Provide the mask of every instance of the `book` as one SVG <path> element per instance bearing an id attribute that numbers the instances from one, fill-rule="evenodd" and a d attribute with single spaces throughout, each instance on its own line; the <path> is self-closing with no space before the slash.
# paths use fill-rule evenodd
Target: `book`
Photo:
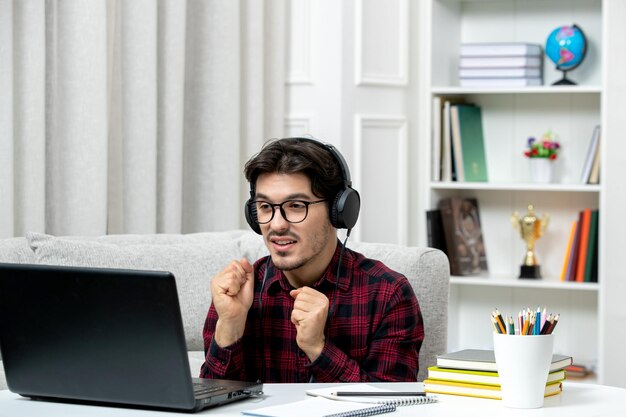
<path id="1" fill-rule="evenodd" d="M 427 241 L 428 246 L 434 248 L 439 249 L 447 255 L 447 249 L 443 225 L 441 218 L 441 211 L 438 209 L 426 210 Z"/>
<path id="2" fill-rule="evenodd" d="M 543 85 L 543 78 L 529 78 L 523 77 L 525 78 L 460 78 L 460 85 L 463 87 L 512 87 L 535 86 Z"/>
<path id="3" fill-rule="evenodd" d="M 461 56 L 459 64 L 459 68 L 531 68 L 542 67 L 543 63 L 542 57 L 538 56 L 505 56 L 483 57 L 465 57 Z"/>
<path id="4" fill-rule="evenodd" d="M 598 263 L 599 241 L 599 223 L 600 219 L 598 210 L 594 210 L 598 212 L 595 216 L 597 225 L 596 224 L 596 229 L 594 235 L 595 244 L 593 246 L 593 251 L 591 261 L 592 262 L 591 267 L 591 273 L 589 278 L 589 282 L 598 282 Z M 592 211 L 592 227 L 594 220 L 594 211 Z"/>
<path id="5" fill-rule="evenodd" d="M 495 371 L 481 371 L 465 370 L 433 366 L 428 368 L 428 379 L 433 380 L 444 380 L 454 382 L 460 382 L 484 385 L 500 386 L 499 374 Z M 567 374 L 563 368 L 549 373 L 548 376 L 547 383 L 558 382 L 565 380 Z"/>
<path id="6" fill-rule="evenodd" d="M 512 42 L 497 42 L 491 43 L 487 42 L 483 43 L 465 43 L 461 44 L 460 55 L 462 57 L 476 57 L 480 56 L 485 57 L 522 56 L 541 56 L 543 52 L 543 48 L 540 44 Z"/>
<path id="7" fill-rule="evenodd" d="M 405 406 L 432 403 L 438 401 L 436 396 L 415 395 L 408 396 L 404 395 L 390 396 L 387 394 L 393 394 L 395 390 L 380 388 L 367 384 L 344 384 L 344 385 L 325 388 L 310 389 L 305 391 L 307 395 L 317 397 L 322 397 L 329 400 L 355 402 L 373 404 L 389 404 L 399 406 Z M 348 391 L 360 394 L 373 394 L 370 396 L 365 395 L 353 396 L 338 396 L 337 391 Z"/>
<path id="8" fill-rule="evenodd" d="M 473 198 L 450 197 L 442 199 L 438 202 L 438 207 L 441 211 L 441 215 L 448 257 L 450 264 L 451 275 L 473 275 L 488 271 L 487 257 L 482 234 L 477 200 Z"/>
<path id="9" fill-rule="evenodd" d="M 497 367 L 493 350 L 470 349 L 460 350 L 461 351 L 452 352 L 437 356 L 437 366 L 441 368 L 450 368 L 481 371 L 497 371 Z M 572 364 L 572 357 L 560 354 L 553 354 L 549 371 L 552 372 L 562 369 L 566 366 Z"/>
<path id="10" fill-rule="evenodd" d="M 432 170 L 431 177 L 432 181 L 440 181 L 442 176 L 441 173 L 442 147 L 442 106 L 441 97 L 436 96 L 433 97 L 432 110 L 432 129 L 431 133 L 432 141 L 431 160 Z"/>
<path id="11" fill-rule="evenodd" d="M 584 282 L 584 276 L 585 266 L 587 259 L 587 249 L 588 245 L 589 235 L 591 216 L 591 209 L 583 209 L 582 212 L 582 221 L 580 231 L 580 240 L 578 250 L 579 252 L 577 258 L 575 277 L 575 281 L 580 282 Z"/>
<path id="12" fill-rule="evenodd" d="M 590 142 L 587 152 L 581 175 L 580 182 L 583 184 L 587 184 L 590 178 L 591 172 L 595 159 L 596 155 L 598 152 L 598 148 L 600 133 L 600 126 L 596 125 L 593 130 L 592 136 Z"/>
<path id="13" fill-rule="evenodd" d="M 565 255 L 561 273 L 560 278 L 561 281 L 565 281 L 567 276 L 567 270 L 569 263 L 570 256 L 571 252 L 577 225 L 577 221 L 573 221 L 571 226 Z"/>
<path id="14" fill-rule="evenodd" d="M 568 263 L 565 281 L 575 281 L 575 274 L 579 252 L 582 220 L 582 212 L 580 212 L 577 220 L 576 221 L 576 228 L 573 240 Z"/>
<path id="15" fill-rule="evenodd" d="M 588 181 L 589 184 L 597 184 L 599 183 L 601 152 L 601 144 L 602 140 L 601 135 L 601 131 L 598 137 L 598 143 L 591 170 Z"/>
<path id="16" fill-rule="evenodd" d="M 459 68 L 459 77 L 464 78 L 538 78 L 542 77 L 542 68 L 529 68 L 524 67 L 520 68 Z"/>
<path id="17" fill-rule="evenodd" d="M 460 125 L 457 104 L 450 107 L 450 122 L 451 126 L 450 130 L 451 134 L 452 159 L 454 170 L 456 174 L 456 181 L 460 182 L 464 182 L 465 180 L 461 139 Z"/>
<path id="18" fill-rule="evenodd" d="M 591 214 L 589 232 L 589 238 L 586 256 L 586 260 L 583 281 L 586 282 L 593 282 L 594 274 L 597 278 L 597 262 L 598 230 L 599 210 L 591 210 Z"/>
<path id="19" fill-rule="evenodd" d="M 454 169 L 452 147 L 450 111 L 453 104 L 463 103 L 463 99 L 457 98 L 449 98 L 440 103 L 441 125 L 440 133 L 441 151 L 441 181 L 449 182 L 456 178 L 453 174 Z M 434 108 L 432 112 L 436 113 L 437 112 Z"/>
<path id="20" fill-rule="evenodd" d="M 444 103 L 442 121 L 442 159 L 441 157 L 442 165 L 442 181 L 447 182 L 452 181 L 452 155 L 451 144 L 450 121 L 450 111 L 451 103 L 447 99 Z"/>
<path id="21" fill-rule="evenodd" d="M 243 415 L 262 417 L 310 417 L 329 416 L 356 417 L 372 415 L 372 411 L 378 411 L 374 414 L 378 414 L 385 412 L 395 411 L 396 406 L 392 404 L 378 404 L 374 405 L 366 403 L 354 402 L 345 402 L 335 401 L 321 397 L 315 397 L 289 403 L 242 411 Z"/>
<path id="22" fill-rule="evenodd" d="M 428 393 L 458 395 L 501 400 L 502 398 L 500 386 L 475 384 L 437 380 L 426 379 L 424 382 L 424 390 Z M 562 391 L 562 382 L 555 382 L 546 385 L 544 395 L 546 397 L 558 394 Z"/>
<path id="23" fill-rule="evenodd" d="M 589 368 L 584 365 L 578 364 L 573 364 L 564 368 L 564 369 L 567 373 L 568 378 L 583 378 L 587 377 L 590 373 L 590 372 Z"/>
<path id="24" fill-rule="evenodd" d="M 452 142 L 456 144 L 457 136 L 460 147 L 460 162 L 456 165 L 462 172 L 462 176 L 457 175 L 459 181 L 478 182 L 485 182 L 488 180 L 482 123 L 482 114 L 480 106 L 459 104 L 452 106 L 451 110 L 454 141 Z"/>

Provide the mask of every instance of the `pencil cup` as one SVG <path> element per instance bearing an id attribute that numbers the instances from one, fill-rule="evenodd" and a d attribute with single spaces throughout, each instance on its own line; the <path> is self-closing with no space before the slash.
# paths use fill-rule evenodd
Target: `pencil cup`
<path id="1" fill-rule="evenodd" d="M 503 405 L 512 408 L 539 408 L 543 406 L 545 389 L 552 357 L 553 347 L 553 335 L 511 335 L 494 333 L 494 350 L 497 368 L 500 381 Z"/>

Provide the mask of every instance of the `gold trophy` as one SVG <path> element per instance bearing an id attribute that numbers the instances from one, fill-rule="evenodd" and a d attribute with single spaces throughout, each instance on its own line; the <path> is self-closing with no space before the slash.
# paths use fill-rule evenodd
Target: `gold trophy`
<path id="1" fill-rule="evenodd" d="M 544 234 L 549 222 L 549 215 L 543 214 L 541 219 L 537 218 L 532 204 L 528 204 L 528 213 L 521 218 L 517 212 L 512 213 L 511 221 L 514 229 L 519 232 L 526 245 L 526 252 L 523 264 L 521 265 L 519 278 L 531 278 L 536 279 L 541 278 L 540 267 L 537 261 L 534 250 L 536 241 Z"/>

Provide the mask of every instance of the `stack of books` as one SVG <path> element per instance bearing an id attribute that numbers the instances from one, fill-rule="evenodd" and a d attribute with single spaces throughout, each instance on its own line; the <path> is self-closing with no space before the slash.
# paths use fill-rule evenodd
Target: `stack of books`
<path id="1" fill-rule="evenodd" d="M 428 377 L 424 382 L 424 391 L 430 393 L 456 395 L 494 399 L 501 399 L 500 383 L 497 371 L 494 352 L 490 350 L 468 349 L 437 356 L 437 366 L 428 368 Z M 545 389 L 545 396 L 552 396 L 562 392 L 562 381 L 566 379 L 566 372 L 564 368 L 572 364 L 572 357 L 554 353 Z"/>
<path id="2" fill-rule="evenodd" d="M 541 44 L 517 43 L 462 43 L 459 67 L 459 73 L 460 85 L 464 87 L 515 87 L 543 85 L 543 52 Z"/>

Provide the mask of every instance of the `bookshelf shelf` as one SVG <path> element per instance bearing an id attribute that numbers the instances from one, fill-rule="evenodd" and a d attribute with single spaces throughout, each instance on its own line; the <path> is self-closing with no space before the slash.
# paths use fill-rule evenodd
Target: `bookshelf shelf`
<path id="1" fill-rule="evenodd" d="M 538 184 L 516 183 L 499 183 L 455 182 L 431 182 L 430 187 L 434 190 L 475 190 L 498 191 L 521 191 L 554 192 L 562 192 L 598 193 L 602 188 L 598 185 L 572 184 Z"/>
<path id="2" fill-rule="evenodd" d="M 599 283 L 587 283 L 567 282 L 544 280 L 525 280 L 497 277 L 468 277 L 452 276 L 450 279 L 450 284 L 455 285 L 502 287 L 536 289 L 550 289 L 568 291 L 586 291 L 597 292 L 599 288 Z"/>
<path id="3" fill-rule="evenodd" d="M 582 86 L 548 86 L 509 88 L 473 88 L 452 86 L 448 87 L 444 86 L 436 86 L 431 89 L 431 94 L 440 95 L 468 95 L 491 94 L 544 94 L 549 95 L 568 94 L 600 94 L 603 89 L 599 86 Z"/>

